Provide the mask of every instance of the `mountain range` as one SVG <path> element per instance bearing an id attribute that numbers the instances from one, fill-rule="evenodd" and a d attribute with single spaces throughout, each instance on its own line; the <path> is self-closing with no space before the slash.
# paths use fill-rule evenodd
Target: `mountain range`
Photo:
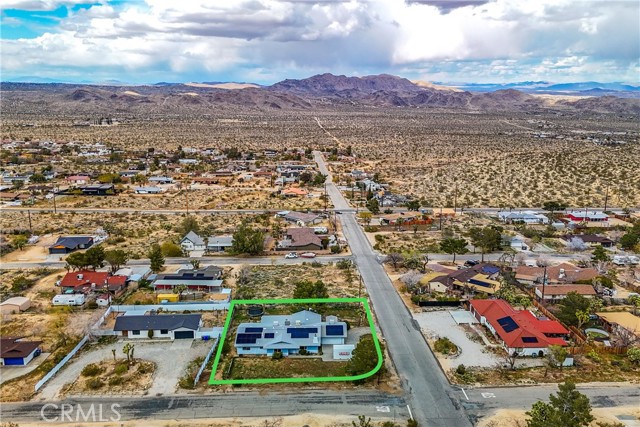
<path id="1" fill-rule="evenodd" d="M 496 90 L 489 91 L 490 85 L 481 84 L 473 85 L 474 91 L 467 90 L 462 86 L 448 86 L 424 82 L 413 82 L 405 78 L 385 74 L 360 77 L 351 77 L 326 73 L 303 79 L 288 79 L 269 86 L 261 86 L 249 83 L 210 82 L 202 83 L 163 83 L 135 86 L 112 82 L 101 85 L 46 83 L 0 83 L 5 105 L 10 100 L 11 105 L 18 106 L 22 103 L 36 100 L 54 110 L 78 109 L 131 111 L 153 107 L 157 110 L 208 110 L 212 108 L 297 109 L 360 107 L 436 108 L 478 112 L 489 111 L 522 111 L 551 110 L 571 112 L 628 114 L 636 116 L 640 115 L 640 91 L 636 86 L 612 83 L 595 88 L 596 83 L 554 84 L 543 82 L 526 82 L 501 86 Z M 610 96 L 612 91 L 621 89 L 627 96 Z M 538 96 L 539 93 L 564 95 L 556 97 Z M 583 96 L 578 98 L 565 95 L 576 95 L 578 88 Z"/>

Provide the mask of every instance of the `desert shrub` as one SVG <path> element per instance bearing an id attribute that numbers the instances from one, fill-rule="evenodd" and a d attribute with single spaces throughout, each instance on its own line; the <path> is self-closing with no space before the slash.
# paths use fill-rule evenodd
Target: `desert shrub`
<path id="1" fill-rule="evenodd" d="M 634 348 L 630 348 L 627 352 L 627 357 L 629 361 L 635 364 L 640 364 L 640 348 L 636 347 Z"/>
<path id="2" fill-rule="evenodd" d="M 592 350 L 587 353 L 586 357 L 597 363 L 603 362 L 602 361 L 602 357 L 594 350 Z"/>
<path id="3" fill-rule="evenodd" d="M 283 355 L 281 351 L 274 351 L 273 356 L 272 354 L 272 359 L 274 360 L 278 360 L 283 359 L 284 356 Z"/>
<path id="4" fill-rule="evenodd" d="M 125 362 L 121 363 L 119 363 L 115 366 L 114 370 L 114 374 L 117 375 L 121 375 L 125 374 L 128 370 L 128 364 Z"/>
<path id="5" fill-rule="evenodd" d="M 96 301 L 90 301 L 87 305 L 88 308 L 90 309 L 94 309 L 98 308 L 98 305 Z"/>
<path id="6" fill-rule="evenodd" d="M 88 380 L 86 384 L 89 389 L 94 390 L 101 388 L 104 384 L 104 382 L 98 378 L 93 378 L 89 380 Z"/>
<path id="7" fill-rule="evenodd" d="M 365 226 L 364 230 L 366 231 L 364 232 L 377 232 L 379 231 L 379 227 L 375 226 L 373 226 L 367 225 L 369 226 Z"/>
<path id="8" fill-rule="evenodd" d="M 305 349 L 300 349 L 299 351 L 299 355 L 307 355 L 310 353 Z"/>
<path id="9" fill-rule="evenodd" d="M 111 386 L 119 385 L 123 383 L 124 379 L 120 376 L 113 376 L 115 377 L 111 377 L 108 381 L 108 385 Z"/>
<path id="10" fill-rule="evenodd" d="M 192 378 L 190 374 L 186 374 L 186 375 L 180 378 L 179 383 L 178 383 L 180 388 L 188 390 L 194 389 L 195 385 L 194 384 L 194 378 Z"/>
<path id="11" fill-rule="evenodd" d="M 446 355 L 455 353 L 457 350 L 457 346 L 453 343 L 447 338 L 443 337 L 435 341 L 434 347 L 435 351 Z"/>
<path id="12" fill-rule="evenodd" d="M 330 248 L 331 253 L 333 254 L 337 254 L 343 251 L 340 245 L 332 245 Z"/>
<path id="13" fill-rule="evenodd" d="M 137 372 L 141 374 L 145 374 L 149 372 L 151 372 L 150 371 L 149 367 L 145 364 L 143 363 L 138 366 Z"/>
<path id="14" fill-rule="evenodd" d="M 103 371 L 103 368 L 94 363 L 91 363 L 84 367 L 81 372 L 81 375 L 87 377 L 91 377 L 95 376 L 99 374 Z"/>
<path id="15" fill-rule="evenodd" d="M 456 370 L 456 374 L 460 375 L 464 375 L 466 372 L 466 367 L 462 364 L 461 364 L 457 366 Z"/>

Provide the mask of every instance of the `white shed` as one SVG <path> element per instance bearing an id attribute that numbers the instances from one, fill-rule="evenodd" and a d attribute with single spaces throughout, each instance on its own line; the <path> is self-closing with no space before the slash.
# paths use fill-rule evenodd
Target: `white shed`
<path id="1" fill-rule="evenodd" d="M 29 298 L 23 297 L 12 297 L 1 303 L 0 304 L 0 314 L 6 314 L 17 313 L 22 311 L 26 311 L 31 306 L 31 302 Z"/>

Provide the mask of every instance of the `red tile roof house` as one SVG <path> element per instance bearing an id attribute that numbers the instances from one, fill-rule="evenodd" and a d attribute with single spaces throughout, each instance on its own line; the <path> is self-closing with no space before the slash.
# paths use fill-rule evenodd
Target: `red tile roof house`
<path id="1" fill-rule="evenodd" d="M 41 341 L 23 341 L 19 338 L 0 338 L 0 365 L 5 366 L 25 366 L 35 357 L 40 354 L 40 347 Z"/>
<path id="2" fill-rule="evenodd" d="M 85 293 L 93 291 L 106 291 L 118 297 L 125 290 L 127 283 L 127 276 L 114 276 L 107 272 L 100 272 L 85 270 L 67 273 L 60 282 L 60 286 L 64 292 Z"/>
<path id="3" fill-rule="evenodd" d="M 503 346 L 510 355 L 516 352 L 521 356 L 543 357 L 548 351 L 548 347 L 552 345 L 567 346 L 565 338 L 569 335 L 569 331 L 557 321 L 551 320 L 541 320 L 537 318 L 528 310 L 516 310 L 503 300 L 498 299 L 494 300 L 470 300 L 470 311 L 482 325 L 486 326 L 493 334 L 503 342 Z"/>

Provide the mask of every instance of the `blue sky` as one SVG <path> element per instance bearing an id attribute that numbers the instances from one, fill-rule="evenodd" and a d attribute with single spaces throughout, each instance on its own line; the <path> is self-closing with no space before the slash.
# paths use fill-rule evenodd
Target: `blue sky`
<path id="1" fill-rule="evenodd" d="M 95 82 L 114 80 L 131 83 L 206 81 L 244 81 L 268 84 L 287 78 L 300 78 L 324 72 L 351 75 L 387 73 L 424 81 L 498 83 L 534 80 L 561 82 L 590 81 L 640 83 L 640 2 L 634 0 L 257 0 L 156 0 L 79 2 L 74 0 L 1 0 L 2 81 L 28 76 L 54 80 Z"/>

